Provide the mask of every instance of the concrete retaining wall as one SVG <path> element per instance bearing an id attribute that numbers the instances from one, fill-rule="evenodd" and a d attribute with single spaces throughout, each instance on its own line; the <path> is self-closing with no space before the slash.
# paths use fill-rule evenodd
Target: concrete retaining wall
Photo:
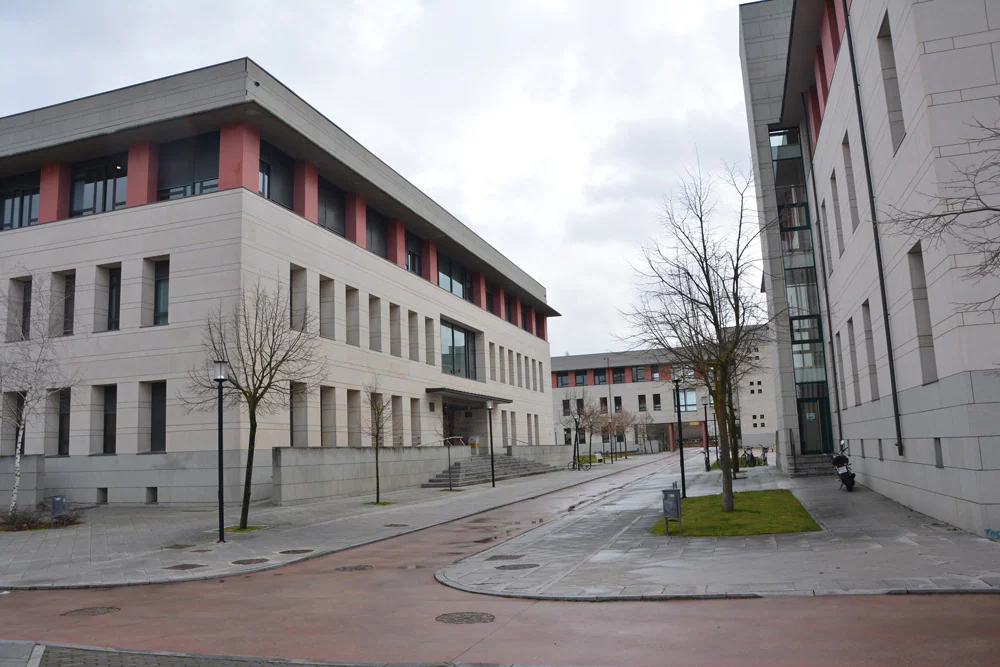
<path id="1" fill-rule="evenodd" d="M 560 467 L 565 466 L 572 460 L 573 445 L 543 445 L 539 446 L 519 445 L 512 447 L 507 447 L 506 452 L 510 455 L 520 458 L 534 460 L 551 466 Z M 586 452 L 585 444 L 582 451 Z M 594 452 L 599 450 L 595 447 Z"/>
<path id="2" fill-rule="evenodd" d="M 40 455 L 23 455 L 21 459 L 21 475 L 18 496 L 18 507 L 25 507 L 40 504 L 46 495 L 45 488 L 45 458 Z M 11 455 L 0 458 L 0 508 L 5 511 L 9 506 L 14 479 L 15 456 Z"/>

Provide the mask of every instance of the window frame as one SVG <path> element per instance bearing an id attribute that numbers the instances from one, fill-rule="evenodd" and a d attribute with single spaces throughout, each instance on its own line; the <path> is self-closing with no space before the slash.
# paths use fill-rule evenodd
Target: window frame
<path id="1" fill-rule="evenodd" d="M 170 272 L 170 259 L 158 260 L 154 262 L 154 288 L 153 321 L 153 326 L 161 326 L 169 324 L 169 294 Z"/>
<path id="2" fill-rule="evenodd" d="M 440 323 L 439 334 L 441 341 L 441 368 L 443 373 L 472 380 L 477 380 L 476 357 L 476 332 L 442 318 Z M 462 333 L 465 338 L 462 373 L 458 372 L 459 368 L 455 364 L 456 356 L 454 339 L 456 331 Z M 445 334 L 446 329 L 450 330 L 450 342 L 449 351 L 445 352 L 446 339 Z M 450 372 L 446 367 L 446 357 L 448 357 L 451 365 Z"/>

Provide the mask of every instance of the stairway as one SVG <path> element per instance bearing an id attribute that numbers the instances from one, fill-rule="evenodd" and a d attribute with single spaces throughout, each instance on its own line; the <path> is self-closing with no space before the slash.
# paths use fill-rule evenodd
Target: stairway
<path id="1" fill-rule="evenodd" d="M 467 486 L 484 483 L 491 481 L 490 456 L 475 456 L 469 460 L 454 463 L 451 467 L 451 486 L 456 487 Z M 539 462 L 506 455 L 496 455 L 494 459 L 496 479 L 501 480 L 548 473 L 559 469 Z M 422 488 L 449 488 L 449 470 L 446 469 L 424 484 Z"/>
<path id="2" fill-rule="evenodd" d="M 805 477 L 829 475 L 833 473 L 832 465 L 828 454 L 807 454 L 787 458 L 788 469 L 786 472 L 789 477 Z"/>

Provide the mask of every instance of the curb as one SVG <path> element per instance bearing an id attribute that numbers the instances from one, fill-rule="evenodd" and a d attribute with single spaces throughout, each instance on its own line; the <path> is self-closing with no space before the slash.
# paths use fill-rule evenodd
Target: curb
<path id="1" fill-rule="evenodd" d="M 591 482 L 627 472 L 659 462 L 659 460 L 645 462 L 625 470 L 609 472 L 592 478 L 504 503 L 454 518 L 440 521 L 424 526 L 338 548 L 316 552 L 286 561 L 249 568 L 238 572 L 208 574 L 160 581 L 88 584 L 60 584 L 12 585 L 0 584 L 0 590 L 79 590 L 116 588 L 134 586 L 148 586 L 221 579 L 263 572 L 370 545 L 430 529 L 506 507 L 525 501 L 532 500 Z M 484 551 L 497 545 L 490 545 Z"/>

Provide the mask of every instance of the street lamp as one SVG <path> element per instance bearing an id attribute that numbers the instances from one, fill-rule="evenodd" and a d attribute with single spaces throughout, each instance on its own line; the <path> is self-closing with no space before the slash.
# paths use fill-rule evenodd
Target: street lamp
<path id="1" fill-rule="evenodd" d="M 490 451 L 491 473 L 491 477 L 492 487 L 495 487 L 495 472 L 494 461 L 493 438 L 492 417 L 494 406 L 494 400 L 486 400 L 486 409 L 488 410 L 489 420 L 489 443 Z"/>
<path id="2" fill-rule="evenodd" d="M 705 442 L 704 446 L 705 464 L 706 472 L 711 470 L 709 447 L 709 436 L 707 414 L 708 402 L 708 397 L 707 395 L 703 398 L 704 418 L 704 424 Z"/>
<path id="3" fill-rule="evenodd" d="M 218 491 L 219 513 L 219 543 L 225 543 L 224 530 L 223 473 L 223 385 L 228 379 L 229 363 L 225 360 L 218 360 L 213 363 L 215 368 L 214 379 L 218 386 Z"/>
<path id="4" fill-rule="evenodd" d="M 675 401 L 677 413 L 677 439 L 680 457 L 681 482 L 682 490 L 682 497 L 686 499 L 686 482 L 682 432 L 680 394 L 680 378 L 674 378 L 673 382 L 675 386 Z"/>
<path id="5" fill-rule="evenodd" d="M 606 364 L 606 370 L 605 379 L 608 386 L 608 401 L 606 413 L 608 418 L 609 450 L 611 463 L 614 464 L 615 440 L 612 431 L 612 382 L 613 372 L 610 363 L 610 358 L 607 356 L 604 357 Z"/>

